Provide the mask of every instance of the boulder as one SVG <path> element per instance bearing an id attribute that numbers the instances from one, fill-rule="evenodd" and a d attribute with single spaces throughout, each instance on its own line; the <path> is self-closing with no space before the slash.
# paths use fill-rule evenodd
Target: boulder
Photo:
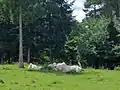
<path id="1" fill-rule="evenodd" d="M 50 67 L 54 70 L 64 72 L 68 73 L 66 72 L 77 72 L 77 73 L 82 71 L 82 67 L 77 65 L 70 65 L 72 66 L 67 65 L 64 61 L 63 63 L 57 63 L 59 64 L 53 63 L 54 64 L 49 64 L 48 67 Z"/>
<path id="2" fill-rule="evenodd" d="M 37 67 L 37 65 L 30 63 L 28 67 L 28 69 L 34 69 L 32 68 L 36 69 Z"/>

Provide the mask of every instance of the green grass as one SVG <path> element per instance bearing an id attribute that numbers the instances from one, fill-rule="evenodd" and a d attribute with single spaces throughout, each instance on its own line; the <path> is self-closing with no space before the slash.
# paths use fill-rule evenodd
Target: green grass
<path id="1" fill-rule="evenodd" d="M 120 71 L 116 71 L 100 70 L 89 69 L 85 70 L 80 74 L 69 74 L 55 73 L 47 72 L 29 71 L 28 72 L 27 67 L 24 69 L 19 69 L 18 70 L 17 65 L 1 65 L 0 68 L 0 90 L 120 90 Z"/>

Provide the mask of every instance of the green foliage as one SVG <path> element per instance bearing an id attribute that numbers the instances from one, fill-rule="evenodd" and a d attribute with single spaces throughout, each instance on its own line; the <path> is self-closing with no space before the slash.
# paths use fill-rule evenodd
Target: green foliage
<path id="1" fill-rule="evenodd" d="M 86 65 L 93 66 L 105 66 L 106 62 L 108 63 L 106 64 L 112 63 L 116 61 L 119 62 L 120 54 L 120 42 L 119 37 L 120 27 L 119 22 L 120 24 L 119 11 L 120 9 L 119 0 L 86 0 L 85 5 L 86 19 L 84 19 L 82 23 L 76 22 L 76 21 L 72 15 L 73 10 L 72 6 L 74 2 L 69 3 L 65 0 L 36 0 L 32 1 L 30 0 L 26 0 L 24 3 L 24 0 L 2 0 L 0 3 L 0 52 L 1 62 L 5 61 L 9 63 L 13 61 L 17 61 L 18 56 L 19 36 L 18 28 L 19 24 L 19 14 L 19 7 L 20 5 L 22 9 L 23 29 L 23 49 L 24 49 L 23 53 L 25 61 L 28 57 L 28 55 L 31 59 L 31 63 L 32 61 L 51 62 L 60 62 L 64 61 L 68 64 L 76 64 L 80 61 L 81 62 L 83 66 L 88 66 Z"/>
<path id="2" fill-rule="evenodd" d="M 119 11 L 120 13 L 120 1 L 118 0 L 86 0 L 85 5 L 84 3 L 85 9 L 84 10 L 86 13 L 86 18 L 96 17 L 95 18 L 100 17 L 100 15 L 105 15 L 105 16 L 110 18 L 114 17 L 115 14 L 118 18 L 120 15 Z"/>
<path id="3" fill-rule="evenodd" d="M 107 38 L 107 31 L 106 29 L 108 22 L 109 24 L 108 19 L 106 19 L 103 17 L 100 19 L 91 19 L 88 21 L 82 22 L 82 23 L 77 25 L 77 28 L 74 28 L 73 33 L 72 35 L 71 33 L 71 37 L 73 37 L 74 34 L 74 39 L 72 40 L 77 41 L 77 52 L 79 56 L 80 54 L 81 59 L 89 59 L 85 57 L 87 57 L 90 56 L 88 55 L 94 56 L 93 58 L 89 58 L 91 57 L 88 58 L 93 59 L 96 56 L 97 57 L 99 51 L 96 49 L 100 47 L 97 45 L 103 44 L 104 44 L 104 43 Z M 91 61 L 92 63 L 92 60 Z"/>
<path id="4" fill-rule="evenodd" d="M 114 62 L 118 62 L 120 61 L 116 59 L 119 58 L 119 29 L 117 29 L 117 26 L 119 26 L 115 20 L 113 21 L 104 17 L 100 17 L 102 18 L 91 18 L 88 20 L 83 21 L 82 23 L 78 23 L 73 29 L 69 35 L 68 40 L 65 45 L 66 55 L 66 56 L 69 62 L 71 60 L 71 56 L 74 57 L 73 60 L 75 62 L 79 61 L 82 62 L 83 66 L 87 62 L 89 66 L 95 66 L 97 68 L 101 66 L 108 67 L 112 67 L 113 64 L 116 65 L 118 64 Z"/>
<path id="5" fill-rule="evenodd" d="M 119 67 L 115 67 L 116 72 L 117 71 L 120 71 L 120 67 L 118 66 Z"/>
<path id="6" fill-rule="evenodd" d="M 56 58 L 60 57 L 60 52 L 63 50 L 65 41 L 66 41 L 66 36 L 68 36 L 71 31 L 71 28 L 75 25 L 75 21 L 73 16 L 72 15 L 73 10 L 72 9 L 73 2 L 72 1 L 69 5 L 67 1 L 63 0 L 59 1 L 60 0 L 51 0 L 47 1 L 43 0 L 36 0 L 32 1 L 30 0 L 26 0 L 24 3 L 24 0 L 2 0 L 0 3 L 0 28 L 0 51 L 1 57 L 5 57 L 3 58 L 10 61 L 10 62 L 14 60 L 12 59 L 16 59 L 17 62 L 18 54 L 19 49 L 18 51 L 19 41 L 18 43 L 19 38 L 19 34 L 18 30 L 19 26 L 19 6 L 21 6 L 22 10 L 22 15 L 23 23 L 22 21 L 23 37 L 23 55 L 25 56 L 25 60 L 27 58 L 28 50 L 30 50 L 30 57 L 33 57 L 40 58 L 41 55 L 42 57 L 42 52 L 44 52 L 47 48 L 48 50 L 44 55 L 48 57 L 48 56 L 52 58 Z M 50 53 L 51 50 L 51 55 Z"/>

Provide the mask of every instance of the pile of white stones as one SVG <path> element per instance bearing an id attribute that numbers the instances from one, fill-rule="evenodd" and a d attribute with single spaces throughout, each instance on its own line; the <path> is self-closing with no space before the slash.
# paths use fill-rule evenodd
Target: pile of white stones
<path id="1" fill-rule="evenodd" d="M 56 63 L 50 64 L 46 67 L 51 69 L 57 71 L 59 71 L 67 73 L 68 72 L 76 72 L 77 73 L 82 71 L 82 69 L 81 65 L 68 65 L 64 62 L 62 63 Z M 30 63 L 28 67 L 28 69 L 33 69 L 33 68 L 37 70 L 41 70 L 45 67 L 42 66 L 40 66 L 38 67 L 37 65 Z"/>
<path id="2" fill-rule="evenodd" d="M 77 73 L 82 71 L 82 67 L 79 65 L 80 66 L 76 65 L 68 65 L 64 62 L 62 63 L 57 63 L 49 64 L 48 67 L 53 68 L 53 70 L 64 72 L 77 72 Z"/>
<path id="3" fill-rule="evenodd" d="M 44 67 L 42 66 L 38 66 L 34 64 L 30 63 L 28 67 L 28 69 L 33 69 L 40 70 Z"/>

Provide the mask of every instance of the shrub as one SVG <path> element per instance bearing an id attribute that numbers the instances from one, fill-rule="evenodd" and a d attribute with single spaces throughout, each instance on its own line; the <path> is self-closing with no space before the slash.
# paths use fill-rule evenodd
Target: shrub
<path id="1" fill-rule="evenodd" d="M 115 68 L 116 71 L 120 71 L 120 66 L 116 67 Z"/>

